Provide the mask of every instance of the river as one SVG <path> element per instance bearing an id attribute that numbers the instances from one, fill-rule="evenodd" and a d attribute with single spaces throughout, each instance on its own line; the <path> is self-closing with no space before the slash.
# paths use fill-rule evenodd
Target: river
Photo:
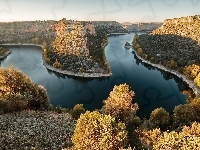
<path id="1" fill-rule="evenodd" d="M 131 43 L 134 35 L 134 32 L 126 35 L 120 35 L 110 36 L 108 45 L 105 48 L 105 52 L 106 58 L 111 68 L 112 73 L 113 73 L 111 77 L 102 79 L 95 79 L 64 76 L 47 70 L 43 65 L 41 52 L 41 48 L 32 46 L 9 46 L 9 48 L 12 52 L 5 60 L 1 62 L 1 67 L 7 67 L 11 65 L 21 70 L 30 77 L 35 83 L 44 85 L 47 90 L 50 99 L 50 103 L 54 106 L 59 105 L 63 107 L 71 108 L 78 103 L 82 103 L 87 110 L 92 110 L 102 107 L 102 101 L 107 98 L 114 85 L 118 85 L 123 83 L 127 83 L 135 93 L 133 101 L 139 104 L 139 109 L 137 112 L 137 116 L 148 118 L 150 114 L 155 108 L 162 107 L 171 113 L 176 105 L 186 103 L 186 96 L 181 93 L 180 89 L 188 88 L 188 85 L 178 78 L 169 73 L 143 63 L 132 53 L 132 49 L 125 49 L 123 45 L 127 42 Z"/>

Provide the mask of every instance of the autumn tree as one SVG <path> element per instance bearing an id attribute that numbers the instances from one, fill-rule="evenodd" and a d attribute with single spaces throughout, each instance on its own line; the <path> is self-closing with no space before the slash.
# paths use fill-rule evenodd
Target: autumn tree
<path id="1" fill-rule="evenodd" d="M 49 106 L 48 97 L 45 89 L 43 86 L 34 84 L 31 80 L 30 78 L 20 71 L 11 67 L 7 69 L 5 68 L 1 68 L 0 71 L 0 110 L 4 112 L 9 112 L 26 109 L 47 109 Z"/>
<path id="2" fill-rule="evenodd" d="M 137 53 L 140 57 L 143 53 L 143 52 L 142 48 L 139 48 L 137 49 Z"/>
<path id="3" fill-rule="evenodd" d="M 199 88 L 200 86 L 200 73 L 197 73 L 199 74 L 195 77 L 194 82 Z"/>
<path id="4" fill-rule="evenodd" d="M 62 65 L 60 63 L 57 59 L 56 60 L 53 64 L 53 67 L 57 68 L 61 68 Z"/>
<path id="5" fill-rule="evenodd" d="M 150 126 L 153 128 L 162 128 L 162 129 L 166 127 L 168 125 L 170 118 L 169 114 L 164 108 L 160 107 L 161 108 L 156 108 L 155 111 L 154 109 L 150 115 L 150 120 L 149 118 L 150 124 Z"/>
<path id="6" fill-rule="evenodd" d="M 135 127 L 136 129 L 139 125 L 140 123 L 140 119 L 137 115 L 136 117 L 136 112 L 138 108 L 138 106 L 135 102 L 135 104 L 132 103 L 132 98 L 133 100 L 134 93 L 131 89 L 127 84 L 121 84 L 118 86 L 114 86 L 113 90 L 110 92 L 109 97 L 105 100 L 103 102 L 104 104 L 102 109 L 104 114 L 109 114 L 113 117 L 117 119 L 115 120 L 125 123 L 128 133 L 128 138 L 130 146 L 137 146 L 138 142 L 138 140 L 137 136 L 135 132 Z"/>
<path id="7" fill-rule="evenodd" d="M 196 65 L 197 64 L 193 64 L 188 66 L 187 66 L 183 69 L 183 73 L 188 77 L 192 78 L 192 79 L 196 78 L 198 74 L 200 71 L 200 66 Z"/>
<path id="8" fill-rule="evenodd" d="M 188 149 L 194 150 L 192 149 L 198 150 L 200 146 L 200 124 L 196 122 L 195 122 L 190 126 L 184 126 L 182 130 L 179 133 L 174 131 L 168 132 L 161 132 L 160 129 L 155 129 L 148 131 L 146 130 L 140 131 L 140 139 L 147 148 L 152 149 L 156 149 L 154 150 L 161 149 L 177 149 L 190 150 Z"/>
<path id="9" fill-rule="evenodd" d="M 132 103 L 132 99 L 134 95 L 134 93 L 127 84 L 121 84 L 118 86 L 115 85 L 113 89 L 110 93 L 108 98 L 107 99 L 103 101 L 103 105 L 104 104 L 102 109 L 105 114 L 109 114 L 114 117 L 118 120 L 120 120 L 124 122 L 127 122 L 130 116 L 130 114 L 136 114 L 136 110 L 138 109 L 138 105 Z"/>
<path id="10" fill-rule="evenodd" d="M 200 97 L 196 97 L 192 100 L 191 101 L 190 105 L 193 106 L 194 110 L 195 109 L 197 117 L 196 115 L 196 118 L 199 122 L 200 120 Z"/>
<path id="11" fill-rule="evenodd" d="M 78 120 L 77 121 L 75 128 L 74 133 L 72 137 L 72 141 L 74 145 L 71 149 L 84 150 L 91 149 L 96 150 L 94 149 L 103 150 L 115 150 L 120 148 L 126 146 L 127 142 L 127 133 L 126 129 L 125 124 L 124 124 L 120 122 L 116 122 L 114 118 L 109 115 L 100 114 L 100 113 L 96 111 L 92 112 L 86 111 L 86 113 L 82 114 Z"/>
<path id="12" fill-rule="evenodd" d="M 71 113 L 73 117 L 73 118 L 77 119 L 81 116 L 80 115 L 85 113 L 85 109 L 83 108 L 83 104 L 78 104 L 76 105 L 75 105 L 71 111 Z"/>
<path id="13" fill-rule="evenodd" d="M 185 125 L 189 125 L 194 121 L 196 120 L 196 112 L 193 106 L 189 104 L 185 104 L 183 105 L 181 104 L 177 106 L 176 105 L 173 111 L 173 121 L 174 127 L 177 127 Z"/>

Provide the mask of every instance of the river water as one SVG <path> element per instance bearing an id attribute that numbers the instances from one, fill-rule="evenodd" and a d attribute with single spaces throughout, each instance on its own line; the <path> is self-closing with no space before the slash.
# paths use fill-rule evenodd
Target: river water
<path id="1" fill-rule="evenodd" d="M 109 36 L 109 42 L 105 49 L 106 58 L 111 68 L 113 74 L 111 77 L 102 79 L 94 79 L 64 76 L 47 70 L 43 65 L 41 52 L 41 48 L 32 46 L 9 46 L 9 48 L 12 52 L 5 60 L 1 62 L 1 67 L 8 67 L 11 65 L 21 70 L 30 77 L 35 83 L 44 85 L 47 90 L 50 99 L 50 103 L 54 106 L 60 105 L 63 107 L 71 108 L 78 103 L 82 103 L 87 110 L 94 110 L 102 107 L 102 101 L 107 98 L 114 85 L 118 85 L 123 83 L 127 83 L 135 93 L 133 101 L 139 104 L 139 109 L 137 112 L 137 116 L 148 118 L 150 113 L 156 108 L 160 107 L 164 108 L 171 113 L 176 105 L 186 103 L 186 96 L 182 94 L 180 90 L 188 87 L 186 83 L 171 74 L 151 66 L 143 63 L 132 53 L 132 49 L 125 49 L 123 45 L 127 42 L 131 43 L 134 35 L 134 32 L 126 35 Z"/>

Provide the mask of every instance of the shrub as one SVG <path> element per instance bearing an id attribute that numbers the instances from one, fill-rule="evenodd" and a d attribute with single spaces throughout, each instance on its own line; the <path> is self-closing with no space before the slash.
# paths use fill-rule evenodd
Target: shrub
<path id="1" fill-rule="evenodd" d="M 143 145 L 142 147 L 146 149 L 152 149 L 152 147 L 154 144 L 155 142 L 156 144 L 157 139 L 160 135 L 161 133 L 160 129 L 156 129 L 150 130 L 149 131 L 145 129 L 141 130 L 137 130 L 136 132 L 138 133 L 139 137 L 140 140 Z"/>
<path id="2" fill-rule="evenodd" d="M 81 116 L 80 115 L 85 113 L 85 109 L 83 108 L 83 104 L 78 104 L 74 106 L 71 112 L 71 116 L 72 114 L 73 118 L 77 119 Z"/>
<path id="3" fill-rule="evenodd" d="M 54 111 L 60 114 L 61 112 L 62 114 L 62 107 L 59 105 L 55 107 Z"/>
<path id="4" fill-rule="evenodd" d="M 190 104 L 193 106 L 196 112 L 200 113 L 200 97 L 195 97 L 191 102 Z"/>
<path id="5" fill-rule="evenodd" d="M 138 105 L 132 103 L 132 97 L 134 96 L 134 92 L 132 91 L 128 85 L 124 84 L 120 84 L 119 86 L 114 86 L 113 90 L 110 93 L 108 98 L 103 102 L 104 104 L 102 109 L 105 114 L 109 114 L 114 117 L 118 120 L 120 120 L 124 122 L 127 122 L 130 118 L 130 116 L 135 116 L 132 114 L 135 114 L 137 109 L 138 109 Z"/>
<path id="6" fill-rule="evenodd" d="M 103 150 L 107 149 L 112 150 L 118 149 L 125 146 L 127 142 L 127 133 L 126 129 L 125 124 L 124 124 L 120 122 L 116 122 L 114 118 L 109 115 L 100 114 L 100 113 L 96 111 L 92 112 L 86 111 L 86 113 L 81 115 L 79 119 L 78 118 L 77 123 L 75 127 L 74 133 L 72 137 L 72 141 L 74 145 L 72 149 L 84 150 L 89 149 L 94 149 Z"/>
<path id="7" fill-rule="evenodd" d="M 197 77 L 197 76 L 200 71 L 200 66 L 196 65 L 197 64 L 193 64 L 188 66 L 187 66 L 183 69 L 183 73 L 188 77 L 194 79 L 196 77 Z M 197 80 L 199 78 L 195 79 Z"/>
<path id="8" fill-rule="evenodd" d="M 49 110 L 52 110 L 60 114 L 61 113 L 70 113 L 70 109 L 61 107 L 62 106 L 58 105 L 55 107 L 54 107 L 51 105 Z"/>
<path id="9" fill-rule="evenodd" d="M 140 135 L 141 135 L 140 138 L 144 144 L 146 144 L 156 150 L 159 149 L 185 149 L 183 150 L 190 149 L 195 149 L 195 150 L 199 149 L 200 145 L 200 124 L 195 122 L 194 122 L 191 127 L 184 126 L 181 132 L 178 133 L 174 131 L 168 132 L 162 132 L 158 129 L 155 129 L 151 131 L 142 131 Z"/>
<path id="10" fill-rule="evenodd" d="M 195 77 L 194 82 L 199 88 L 200 86 L 200 73 Z"/>
<path id="11" fill-rule="evenodd" d="M 160 107 L 161 108 L 158 108 L 153 111 L 152 112 L 150 116 L 149 122 L 150 120 L 150 126 L 153 128 L 165 128 L 166 126 L 169 122 L 170 118 L 169 114 L 164 108 Z"/>
<path id="12" fill-rule="evenodd" d="M 61 66 L 62 66 L 60 62 L 56 59 L 57 60 L 53 63 L 53 67 L 57 68 L 61 68 Z"/>
<path id="13" fill-rule="evenodd" d="M 0 111 L 7 112 L 17 111 L 25 109 L 48 109 L 49 105 L 48 97 L 45 89 L 43 86 L 34 84 L 29 77 L 28 78 L 25 74 L 18 70 L 13 68 L 14 67 L 11 67 L 7 69 L 5 68 L 0 68 Z"/>
<path id="14" fill-rule="evenodd" d="M 191 121 L 192 122 L 196 120 L 196 114 L 195 110 L 192 105 L 188 104 L 184 104 L 184 105 L 181 104 L 177 106 L 176 105 L 173 111 L 174 115 L 173 113 L 173 123 L 174 127 L 176 127 L 186 125 L 191 125 Z"/>
<path id="15" fill-rule="evenodd" d="M 191 103 L 190 103 L 193 107 L 195 110 L 197 114 L 197 120 L 200 120 L 200 97 L 198 97 L 194 98 L 192 101 L 191 99 Z"/>

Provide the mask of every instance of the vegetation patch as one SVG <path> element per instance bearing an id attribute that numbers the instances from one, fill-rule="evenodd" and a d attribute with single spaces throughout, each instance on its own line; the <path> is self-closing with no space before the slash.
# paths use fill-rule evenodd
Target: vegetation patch
<path id="1" fill-rule="evenodd" d="M 33 83 L 30 78 L 20 71 L 12 67 L 11 67 L 7 69 L 5 68 L 0 68 L 0 111 L 3 113 L 20 111 L 21 110 L 31 109 L 38 110 L 47 110 L 49 107 L 49 101 L 48 96 L 46 90 L 43 86 L 39 85 Z"/>

